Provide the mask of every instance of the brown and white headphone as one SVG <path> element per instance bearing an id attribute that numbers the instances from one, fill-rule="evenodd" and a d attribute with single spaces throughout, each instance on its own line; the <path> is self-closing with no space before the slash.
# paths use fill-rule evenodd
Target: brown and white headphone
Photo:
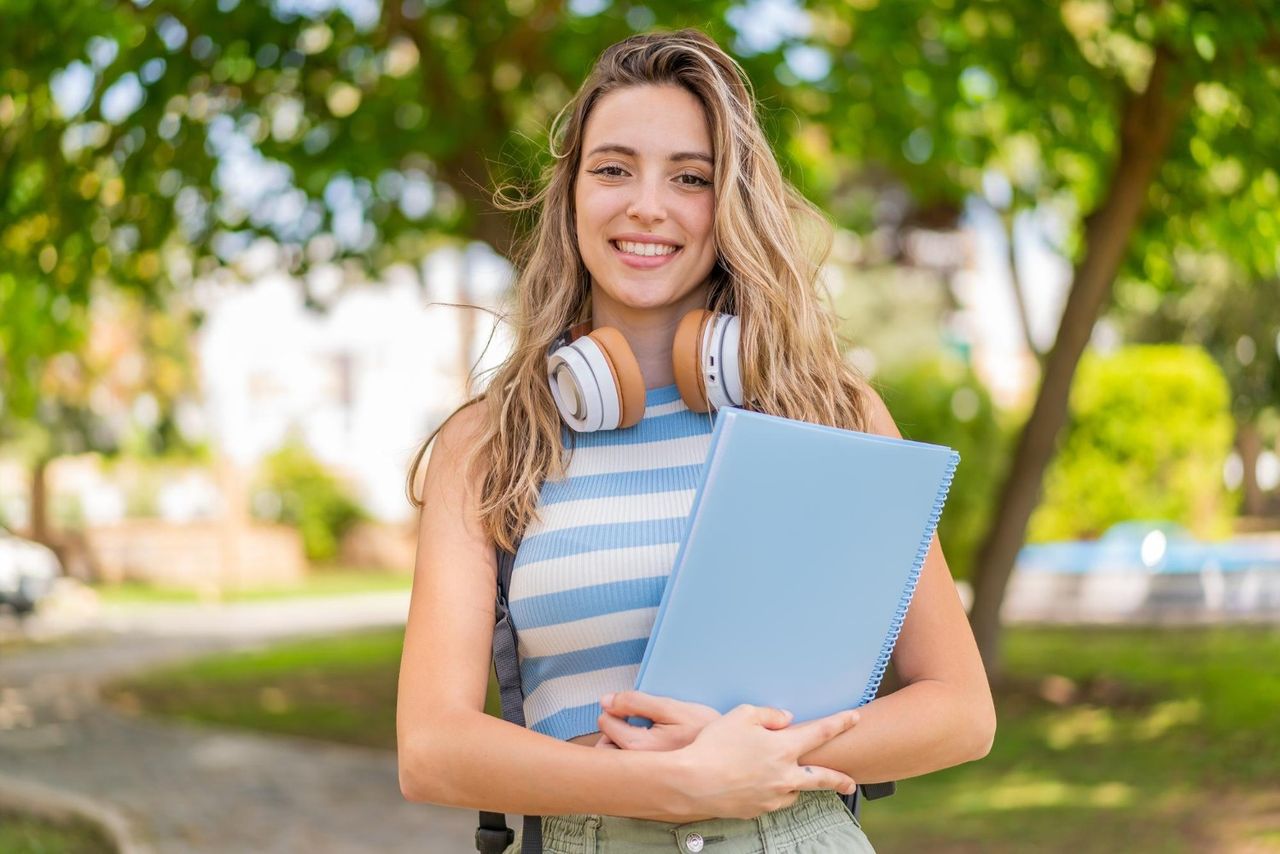
<path id="1" fill-rule="evenodd" d="M 551 345 L 548 352 L 548 379 L 553 397 L 565 422 L 578 433 L 631 427 L 642 419 L 645 407 L 645 387 L 640 368 L 624 336 L 615 328 L 603 327 L 591 330 L 588 322 L 570 328 Z M 682 317 L 673 343 L 672 356 L 677 388 L 687 408 L 703 414 L 711 409 L 742 405 L 743 395 L 739 361 L 740 321 L 736 316 L 697 309 Z"/>

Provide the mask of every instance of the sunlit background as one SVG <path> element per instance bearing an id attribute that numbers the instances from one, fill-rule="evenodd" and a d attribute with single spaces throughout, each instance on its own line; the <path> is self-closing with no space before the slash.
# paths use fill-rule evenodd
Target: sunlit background
<path id="1" fill-rule="evenodd" d="M 549 159 L 547 129 L 603 48 L 637 30 L 699 26 L 744 65 L 784 173 L 830 216 L 836 235 L 822 275 L 849 359 L 871 378 L 908 438 L 954 446 L 963 457 L 939 532 L 994 684 L 1001 724 L 992 754 L 979 763 L 900 782 L 896 796 L 864 804 L 863 825 L 879 851 L 1280 851 L 1280 201 L 1280 6 L 1205 3 L 754 0 L 750 2 L 251 0 L 0 2 L 0 851 L 472 851 L 475 813 L 405 802 L 396 783 L 394 695 L 417 533 L 404 479 L 417 446 L 505 357 L 513 253 L 531 222 L 496 209 L 492 191 L 530 189 Z"/>

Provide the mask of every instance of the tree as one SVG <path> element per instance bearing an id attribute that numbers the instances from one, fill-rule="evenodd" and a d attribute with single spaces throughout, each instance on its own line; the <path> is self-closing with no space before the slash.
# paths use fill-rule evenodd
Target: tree
<path id="1" fill-rule="evenodd" d="M 7 407 L 24 416 L 34 411 L 41 362 L 81 341 L 93 281 L 159 296 L 217 264 L 230 262 L 259 236 L 278 242 L 293 270 L 349 255 L 374 268 L 398 259 L 418 260 L 432 235 L 451 234 L 483 240 L 509 254 L 520 225 L 492 208 L 490 191 L 507 180 L 525 184 L 545 159 L 547 127 L 604 46 L 660 20 L 664 26 L 700 25 L 728 43 L 735 31 L 724 21 L 731 3 L 684 4 L 663 0 L 640 7 L 520 1 L 478 5 L 455 0 L 398 0 L 376 5 L 221 0 L 74 0 L 57 4 L 0 0 L 0 274 L 0 368 Z M 771 49 L 750 58 L 766 99 L 784 87 L 771 73 L 781 54 Z M 772 118 L 775 133 L 785 138 L 791 126 Z"/>
<path id="2" fill-rule="evenodd" d="M 1013 208 L 1056 205 L 1076 223 L 1063 249 L 1074 259 L 1073 280 L 1054 346 L 1045 360 L 1041 386 L 1004 478 L 992 524 L 976 557 L 975 600 L 970 619 L 992 678 L 1000 673 L 998 614 L 1003 595 L 1066 415 L 1071 380 L 1120 270 L 1142 271 L 1154 255 L 1168 257 L 1180 244 L 1204 247 L 1226 224 L 1265 223 L 1266 233 L 1276 233 L 1278 179 L 1270 153 L 1280 144 L 1280 46 L 1275 3 L 1256 4 L 1227 14 L 1204 2 L 1168 2 L 1151 7 L 1125 3 L 1009 4 L 919 0 L 890 4 L 814 5 L 816 38 L 833 59 L 833 70 L 817 87 L 818 150 L 890 165 L 925 203 L 982 192 L 985 177 L 999 173 L 1010 187 Z M 1261 251 L 1238 237 L 1227 244 L 1234 260 L 1260 276 L 1275 272 L 1274 248 Z M 1230 210 L 1217 230 L 1201 227 L 1206 208 Z"/>
<path id="3" fill-rule="evenodd" d="M 60 456 L 94 451 L 109 457 L 127 453 L 137 458 L 203 454 L 200 438 L 186 435 L 179 426 L 180 408 L 193 405 L 197 389 L 194 358 L 190 350 L 190 315 L 173 303 L 163 312 L 149 307 L 133 292 L 122 290 L 96 294 L 89 311 L 85 345 L 75 350 L 55 354 L 45 362 L 35 381 L 39 401 L 33 419 L 0 418 L 0 439 L 26 459 L 31 468 L 30 509 L 32 538 L 55 548 L 63 546 L 47 521 L 49 497 L 45 478 L 50 464 Z"/>
<path id="4" fill-rule="evenodd" d="M 395 0 L 366 16 L 361 6 L 267 2 L 84 0 L 55 4 L 0 0 L 0 261 L 0 434 L 20 435 L 33 469 L 32 506 L 37 538 L 46 539 L 44 473 L 51 458 L 71 450 L 114 451 L 116 439 L 85 404 L 102 379 L 88 352 L 94 294 L 127 291 L 155 308 L 172 303 L 194 277 L 235 260 L 261 237 L 276 243 L 291 270 L 352 257 L 371 271 L 398 260 L 418 261 L 443 234 L 484 241 L 509 255 L 521 225 L 493 207 L 490 193 L 500 184 L 528 185 L 546 159 L 547 127 L 604 46 L 655 23 L 702 26 L 728 42 L 727 1 L 691 8 L 668 0 L 633 9 L 566 10 L 560 3 L 511 2 L 477 7 L 460 1 Z M 762 50 L 752 60 L 765 98 L 784 85 L 766 73 L 781 54 Z M 775 135 L 789 133 L 788 125 L 772 118 Z M 463 281 L 460 302 L 473 302 Z M 464 333 L 463 354 L 476 352 Z"/>

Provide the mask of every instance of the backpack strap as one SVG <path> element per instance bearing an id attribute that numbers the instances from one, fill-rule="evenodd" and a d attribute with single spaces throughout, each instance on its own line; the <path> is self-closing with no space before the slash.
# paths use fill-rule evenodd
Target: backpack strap
<path id="1" fill-rule="evenodd" d="M 496 551 L 498 568 L 493 639 L 493 661 L 499 687 L 502 713 L 505 721 L 524 727 L 523 696 L 518 659 L 517 634 L 509 613 L 508 594 L 516 555 L 499 547 Z M 478 828 L 476 834 L 476 848 L 482 854 L 501 854 L 514 840 L 514 832 L 507 824 L 505 814 L 480 810 Z M 525 816 L 520 854 L 542 854 L 541 816 Z"/>
<path id="2" fill-rule="evenodd" d="M 860 787 L 863 791 L 863 796 L 867 800 L 874 800 L 890 796 L 896 793 L 896 781 L 884 781 L 886 782 L 862 784 Z"/>

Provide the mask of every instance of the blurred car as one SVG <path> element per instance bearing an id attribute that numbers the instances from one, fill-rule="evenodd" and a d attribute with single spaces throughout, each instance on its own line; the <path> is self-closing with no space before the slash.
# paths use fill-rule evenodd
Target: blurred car
<path id="1" fill-rule="evenodd" d="M 1196 540 L 1186 529 L 1176 523 L 1160 520 L 1137 520 L 1117 523 L 1108 529 L 1099 539 L 1090 541 L 1064 541 L 1026 545 L 1019 552 L 1016 564 L 1018 572 L 1086 573 L 1140 570 L 1164 574 L 1196 573 L 1211 570 L 1227 573 L 1251 569 L 1280 569 L 1280 540 L 1236 538 L 1209 542 Z"/>
<path id="2" fill-rule="evenodd" d="M 62 567 L 56 554 L 48 547 L 19 536 L 0 525 L 0 606 L 7 605 L 20 615 L 29 613 L 35 609 L 37 603 L 52 590 L 55 579 L 62 574 Z"/>

